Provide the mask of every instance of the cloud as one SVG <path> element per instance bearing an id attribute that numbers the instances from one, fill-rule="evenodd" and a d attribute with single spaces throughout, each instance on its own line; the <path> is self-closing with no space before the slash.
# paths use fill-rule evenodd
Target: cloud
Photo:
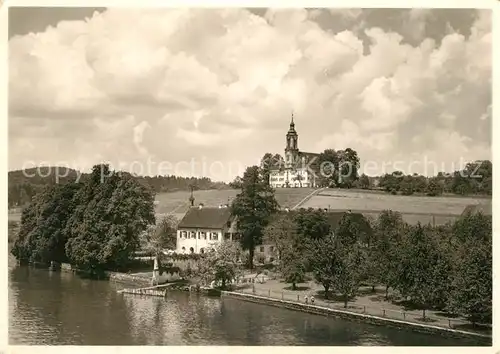
<path id="1" fill-rule="evenodd" d="M 425 37 L 431 20 L 439 17 L 439 10 L 412 10 L 403 13 L 409 20 L 395 29 L 370 25 L 370 10 L 351 9 L 330 11 L 329 16 L 340 16 L 352 24 L 334 33 L 321 25 L 322 10 L 268 10 L 262 17 L 243 9 L 167 10 L 111 9 L 85 20 L 61 22 L 43 32 L 14 37 L 9 42 L 9 168 L 21 168 L 26 161 L 61 161 L 89 166 L 102 160 L 126 163 L 152 158 L 174 164 L 193 160 L 226 165 L 236 161 L 241 167 L 256 163 L 265 152 L 282 153 L 291 112 L 295 112 L 300 149 L 306 151 L 351 147 L 358 151 L 362 161 L 411 160 L 425 154 L 448 165 L 463 158 L 489 158 L 491 154 L 491 14 L 487 11 L 477 11 L 467 34 L 459 33 L 449 25 L 439 41 Z M 237 172 L 228 168 L 216 176 L 229 181 Z M 183 167 L 179 173 L 201 175 L 207 171 Z"/>

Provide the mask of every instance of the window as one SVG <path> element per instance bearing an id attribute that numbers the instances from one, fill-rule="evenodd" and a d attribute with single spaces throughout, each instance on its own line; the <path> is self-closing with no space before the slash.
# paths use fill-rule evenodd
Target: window
<path id="1" fill-rule="evenodd" d="M 191 239 L 195 239 L 196 237 L 196 232 L 192 231 L 190 233 L 190 237 Z"/>
<path id="2" fill-rule="evenodd" d="M 200 240 L 202 238 L 206 240 L 206 236 L 207 238 L 206 233 L 207 232 L 200 232 Z"/>
<path id="3" fill-rule="evenodd" d="M 181 231 L 180 236 L 180 238 L 186 238 L 187 236 L 187 232 L 185 231 Z"/>
<path id="4" fill-rule="evenodd" d="M 225 233 L 224 236 L 225 241 L 226 240 L 230 240 L 230 233 Z"/>
<path id="5" fill-rule="evenodd" d="M 212 232 L 211 235 L 210 239 L 213 240 L 218 240 L 218 234 L 216 232 Z"/>
<path id="6" fill-rule="evenodd" d="M 264 251 L 264 246 L 261 246 L 260 248 L 260 252 L 263 253 Z"/>

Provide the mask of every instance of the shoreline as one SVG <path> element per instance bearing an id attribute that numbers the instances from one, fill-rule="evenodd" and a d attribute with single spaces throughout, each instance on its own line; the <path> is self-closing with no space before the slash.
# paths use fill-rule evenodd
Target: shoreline
<path id="1" fill-rule="evenodd" d="M 133 286 L 135 289 L 123 289 L 118 293 L 129 294 L 135 293 L 126 291 L 127 290 L 133 290 L 146 289 L 156 291 L 162 291 L 189 292 L 194 291 L 202 296 L 217 297 L 221 299 L 228 298 L 270 306 L 317 315 L 331 317 L 349 321 L 372 325 L 390 327 L 400 329 L 404 329 L 425 334 L 436 334 L 452 338 L 471 339 L 475 339 L 481 342 L 478 346 L 492 346 L 492 335 L 482 333 L 460 330 L 429 324 L 413 322 L 344 310 L 280 299 L 246 293 L 235 291 L 227 291 L 215 289 L 209 289 L 205 287 L 200 287 L 197 292 L 187 280 L 155 285 L 151 285 L 147 278 L 138 277 L 131 274 L 115 272 L 106 272 L 107 278 L 101 280 Z M 76 273 L 74 269 L 69 269 L 68 264 L 56 271 Z M 146 296 L 152 296 L 145 293 Z"/>
<path id="2" fill-rule="evenodd" d="M 492 346 L 492 335 L 466 331 L 432 325 L 406 321 L 371 315 L 314 305 L 304 304 L 297 302 L 277 299 L 245 293 L 230 291 L 221 291 L 221 298 L 225 297 L 276 307 L 313 314 L 340 318 L 345 320 L 361 322 L 374 325 L 395 327 L 401 329 L 408 329 L 427 334 L 436 334 L 458 338 L 474 338 L 485 342 L 485 345 Z"/>

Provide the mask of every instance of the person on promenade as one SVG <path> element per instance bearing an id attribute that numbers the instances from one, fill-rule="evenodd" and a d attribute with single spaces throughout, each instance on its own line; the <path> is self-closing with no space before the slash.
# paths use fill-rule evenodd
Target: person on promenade
<path id="1" fill-rule="evenodd" d="M 314 304 L 314 297 L 312 294 L 310 298 L 311 300 L 311 304 Z"/>
<path id="2" fill-rule="evenodd" d="M 308 304 L 308 297 L 306 294 L 304 298 L 305 299 L 305 303 Z"/>

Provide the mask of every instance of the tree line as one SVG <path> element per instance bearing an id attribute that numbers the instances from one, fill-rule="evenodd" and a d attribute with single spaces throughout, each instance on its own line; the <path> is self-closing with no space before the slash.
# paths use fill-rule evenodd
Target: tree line
<path id="1" fill-rule="evenodd" d="M 298 168 L 305 167 L 310 169 L 311 173 L 316 175 L 316 182 L 319 187 L 352 188 L 371 190 L 382 190 L 392 194 L 412 195 L 417 194 L 432 196 L 438 196 L 444 194 L 467 195 L 492 195 L 492 180 L 493 176 L 491 160 L 480 160 L 467 163 L 464 168 L 450 173 L 438 172 L 436 176 L 429 177 L 417 174 L 405 174 L 401 171 L 396 171 L 379 176 L 368 176 L 364 173 L 360 174 L 360 158 L 355 150 L 348 148 L 343 150 L 326 149 L 310 162 L 292 161 L 292 168 Z M 265 153 L 261 160 L 260 166 L 263 170 L 265 182 L 269 183 L 271 170 L 283 170 L 285 166 L 285 159 L 279 154 Z M 240 189 L 242 184 L 242 178 L 238 176 L 228 185 L 234 189 Z"/>
<path id="2" fill-rule="evenodd" d="M 46 186 L 51 186 L 73 182 L 78 178 L 83 183 L 91 174 L 81 172 L 65 167 L 39 167 L 24 170 L 12 171 L 8 172 L 8 204 L 9 208 L 25 206 L 33 200 L 34 196 L 43 191 Z M 192 188 L 196 190 L 223 189 L 229 187 L 223 182 L 215 182 L 208 178 L 169 176 L 137 176 L 122 172 L 122 174 L 127 174 L 150 187 L 156 193 L 180 191 L 186 191 Z"/>
<path id="3" fill-rule="evenodd" d="M 473 322 L 490 323 L 492 314 L 492 217 L 479 214 L 468 214 L 455 222 L 442 226 L 420 225 L 410 225 L 404 222 L 400 213 L 391 211 L 384 211 L 366 227 L 366 221 L 357 214 L 344 214 L 336 227 L 329 226 L 326 212 L 319 210 L 310 210 L 291 216 L 283 215 L 270 224 L 265 232 L 266 237 L 277 245 L 283 278 L 290 283 L 295 284 L 303 281 L 306 272 L 312 272 L 316 281 L 323 285 L 326 299 L 332 291 L 342 297 L 346 306 L 349 299 L 355 297 L 361 284 L 366 284 L 373 287 L 383 285 L 386 289 L 386 300 L 391 288 L 414 306 L 423 310 L 435 309 L 463 315 Z"/>
<path id="4" fill-rule="evenodd" d="M 315 280 L 324 286 L 324 296 L 328 297 L 331 292 L 341 295 L 346 306 L 349 299 L 355 296 L 362 283 L 386 287 L 386 298 L 390 288 L 415 306 L 424 310 L 437 309 L 466 316 L 471 322 L 490 323 L 492 314 L 492 217 L 478 213 L 465 215 L 453 223 L 437 226 L 417 224 L 412 226 L 404 222 L 400 213 L 392 211 L 384 211 L 375 220 L 369 220 L 357 213 L 342 213 L 338 220 L 332 220 L 332 213 L 313 209 L 285 212 L 280 212 L 272 190 L 266 182 L 266 172 L 256 165 L 247 169 L 242 178 L 241 191 L 233 201 L 232 214 L 238 217 L 238 230 L 242 236 L 240 247 L 249 253 L 249 267 L 253 268 L 253 249 L 264 242 L 275 245 L 281 276 L 295 288 L 296 284 L 303 281 L 307 272 L 313 273 Z"/>
<path id="5" fill-rule="evenodd" d="M 489 160 L 479 161 L 467 163 L 464 169 L 455 171 L 450 174 L 439 172 L 435 177 L 427 177 L 416 174 L 410 175 L 405 175 L 400 171 L 395 171 L 390 174 L 385 174 L 379 178 L 379 187 L 392 194 L 412 195 L 416 193 L 431 196 L 436 196 L 444 194 L 467 195 L 492 195 L 492 179 L 493 177 L 492 164 Z M 361 175 L 359 182 L 359 187 L 365 189 L 370 189 L 374 182 L 365 175 Z"/>
<path id="6" fill-rule="evenodd" d="M 53 261 L 58 263 L 67 262 L 92 274 L 98 274 L 105 270 L 116 270 L 124 268 L 132 259 L 134 254 L 140 247 L 140 238 L 149 227 L 155 224 L 154 203 L 154 193 L 150 188 L 128 174 L 112 173 L 107 165 L 95 165 L 86 180 L 72 183 L 47 185 L 41 192 L 35 195 L 32 201 L 22 212 L 20 228 L 11 252 L 19 261 L 47 264 Z"/>

